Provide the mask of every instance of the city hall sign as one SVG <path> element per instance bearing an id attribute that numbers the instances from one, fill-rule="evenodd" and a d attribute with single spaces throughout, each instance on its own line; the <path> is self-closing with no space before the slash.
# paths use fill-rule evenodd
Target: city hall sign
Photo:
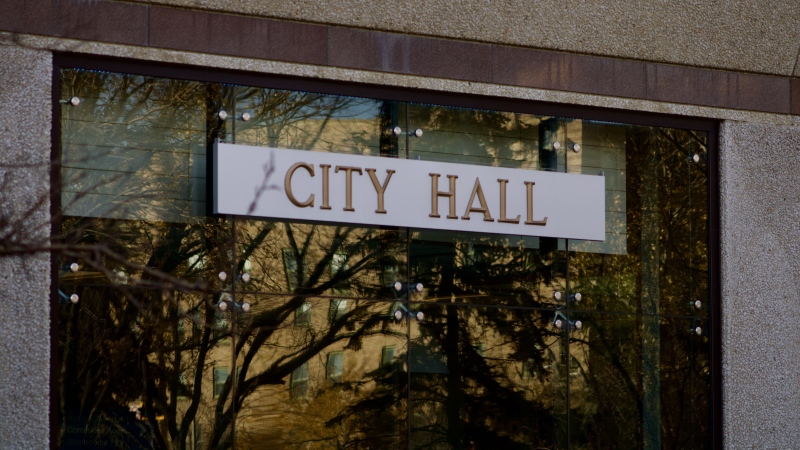
<path id="1" fill-rule="evenodd" d="M 214 213 L 279 219 L 380 226 L 388 226 L 471 232 L 594 240 L 605 240 L 605 184 L 603 175 L 585 175 L 369 156 L 247 146 L 221 143 L 216 143 L 214 157 Z"/>

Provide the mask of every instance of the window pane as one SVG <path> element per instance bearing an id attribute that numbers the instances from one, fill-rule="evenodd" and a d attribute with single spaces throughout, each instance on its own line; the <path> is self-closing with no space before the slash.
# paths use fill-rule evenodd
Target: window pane
<path id="1" fill-rule="evenodd" d="M 685 316 L 708 313 L 709 308 L 695 309 L 693 302 L 700 299 L 702 305 L 708 305 L 708 181 L 705 168 L 707 134 L 677 129 L 575 121 L 569 124 L 572 138 L 583 143 L 580 153 L 570 153 L 568 160 L 568 171 L 593 175 L 601 170 L 606 176 L 606 242 L 570 240 L 571 289 L 581 294 L 581 301 L 572 303 L 576 309 Z"/>
<path id="2" fill-rule="evenodd" d="M 80 70 L 63 70 L 62 75 L 62 90 L 65 97 L 77 96 L 83 100 L 79 108 L 62 108 L 62 206 L 66 216 L 96 217 L 171 222 L 187 222 L 193 217 L 205 216 L 206 156 L 206 83 Z"/>
<path id="3" fill-rule="evenodd" d="M 405 358 L 406 341 L 406 324 L 395 321 L 390 314 L 391 302 L 348 301 L 350 308 L 347 315 L 332 323 L 325 314 L 313 314 L 307 327 L 295 327 L 292 312 L 305 303 L 311 304 L 311 311 L 323 310 L 330 305 L 330 300 L 325 298 L 247 294 L 244 300 L 251 304 L 251 311 L 238 325 L 237 342 L 245 342 L 237 358 L 243 366 L 238 390 L 242 407 L 237 416 L 237 434 L 240 445 L 270 448 L 302 448 L 312 441 L 320 448 L 334 448 L 338 445 L 356 448 L 398 448 L 407 435 L 404 367 L 398 363 L 396 373 L 382 370 L 376 351 L 390 346 Z"/>
<path id="4" fill-rule="evenodd" d="M 228 379 L 229 375 L 229 367 L 219 367 L 213 369 L 214 391 L 214 397 L 219 396 L 222 392 L 224 386 Z"/>
<path id="5" fill-rule="evenodd" d="M 347 300 L 340 299 L 336 299 L 330 301 L 329 317 L 330 321 L 334 321 L 339 319 L 345 315 L 347 311 Z"/>
<path id="6" fill-rule="evenodd" d="M 216 311 L 207 307 L 212 297 L 204 293 L 144 289 L 113 285 L 61 284 L 58 289 L 79 294 L 80 300 L 75 305 L 68 301 L 59 304 L 58 345 L 56 350 L 63 369 L 58 373 L 60 436 L 56 446 L 65 449 L 90 448 L 150 449 L 155 441 L 207 442 L 228 433 L 231 418 L 230 395 L 223 390 L 227 376 L 227 365 L 231 359 L 230 346 L 222 344 L 230 335 L 215 333 Z M 169 422 L 187 424 L 181 429 L 166 427 Z"/>
<path id="7" fill-rule="evenodd" d="M 344 352 L 335 352 L 328 355 L 326 372 L 327 374 L 327 378 L 333 381 L 339 381 L 341 378 L 343 373 L 344 359 Z"/>

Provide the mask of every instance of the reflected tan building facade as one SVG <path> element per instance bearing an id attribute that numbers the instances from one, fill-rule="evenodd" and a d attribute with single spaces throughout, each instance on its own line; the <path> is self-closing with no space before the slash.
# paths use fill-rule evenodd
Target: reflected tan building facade
<path id="1" fill-rule="evenodd" d="M 0 217 L 0 320 L 4 325 L 0 366 L 15 381 L 0 388 L 0 448 L 792 448 L 797 440 L 798 394 L 792 389 L 800 347 L 791 340 L 797 313 L 797 188 L 800 99 L 796 8 L 793 2 L 668 4 L 646 2 L 633 9 L 605 2 L 523 4 L 356 3 L 278 2 L 273 4 L 182 1 L 11 2 L 0 19 L 3 147 Z M 210 213 L 210 156 L 215 138 L 246 145 L 605 176 L 606 238 L 603 242 L 219 216 Z"/>

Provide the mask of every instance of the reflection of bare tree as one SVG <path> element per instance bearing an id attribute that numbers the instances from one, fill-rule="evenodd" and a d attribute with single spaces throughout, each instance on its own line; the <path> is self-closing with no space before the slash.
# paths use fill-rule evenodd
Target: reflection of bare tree
<path id="1" fill-rule="evenodd" d="M 631 440 L 625 446 L 645 448 L 676 448 L 706 446 L 709 435 L 708 421 L 691 425 L 692 418 L 707 417 L 710 406 L 708 387 L 709 358 L 707 336 L 699 337 L 688 332 L 702 323 L 692 318 L 664 318 L 663 315 L 692 316 L 697 314 L 687 299 L 707 298 L 707 181 L 703 164 L 693 162 L 693 155 L 706 155 L 705 141 L 694 132 L 627 126 L 626 147 L 628 173 L 627 200 L 627 255 L 573 253 L 570 261 L 574 289 L 583 293 L 585 309 L 627 311 L 641 315 L 616 317 L 582 314 L 587 329 L 573 340 L 573 352 L 580 364 L 583 382 L 575 387 L 582 399 L 573 416 L 580 428 L 581 444 L 593 448 L 620 444 L 620 435 Z M 622 432 L 634 429 L 636 434 Z"/>
<path id="2" fill-rule="evenodd" d="M 341 341 L 354 348 L 371 335 L 385 333 L 385 317 L 369 313 L 368 305 L 355 305 L 335 321 L 307 336 L 303 346 L 280 356 L 268 368 L 252 364 L 275 331 L 291 318 L 309 295 L 324 294 L 346 281 L 351 292 L 374 296 L 381 286 L 358 281 L 382 270 L 387 251 L 379 233 L 342 227 L 324 236 L 314 227 L 294 230 L 290 225 L 276 233 L 274 223 L 257 223 L 243 227 L 237 242 L 230 221 L 192 216 L 204 194 L 195 188 L 206 174 L 196 171 L 197 157 L 203 157 L 209 142 L 234 131 L 216 119 L 216 112 L 224 105 L 225 91 L 201 84 L 94 73 L 67 73 L 64 86 L 84 100 L 85 109 L 70 111 L 63 127 L 65 186 L 63 205 L 68 214 L 95 216 L 63 220 L 64 241 L 74 249 L 108 249 L 95 259 L 81 252 L 65 253 L 60 292 L 80 294 L 81 302 L 75 307 L 62 305 L 62 383 L 81 388 L 62 391 L 62 416 L 65 445 L 70 445 L 70 435 L 93 436 L 97 444 L 167 448 L 203 447 L 224 448 L 231 445 L 233 412 L 241 409 L 247 397 L 264 385 L 280 384 L 297 367 L 331 345 Z M 266 132 L 270 145 L 310 148 L 323 141 L 331 118 L 354 101 L 337 97 L 255 89 L 246 96 L 258 110 L 254 131 Z M 285 249 L 303 263 L 295 274 L 293 294 L 265 309 L 256 301 L 246 323 L 216 308 L 218 301 L 236 296 L 234 289 L 243 287 L 236 279 L 216 284 L 217 272 L 241 273 L 254 253 L 262 261 L 280 261 Z M 232 376 L 219 388 L 208 384 L 211 369 L 233 356 L 244 355 L 234 398 Z M 266 283 L 268 276 L 255 270 L 251 290 L 262 288 L 288 293 L 287 287 Z M 330 268 L 347 247 L 346 267 L 339 267 L 332 276 Z M 84 260 L 77 273 L 65 269 L 75 259 Z M 175 175 L 185 180 L 183 191 L 175 189 Z M 242 253 L 232 253 L 234 241 Z M 167 278 L 154 279 L 156 273 L 167 274 Z M 238 130 L 246 138 L 247 128 Z"/>
<path id="3" fill-rule="evenodd" d="M 110 448 L 219 449 L 232 447 L 353 448 L 427 447 L 432 448 L 518 448 L 571 446 L 575 448 L 642 447 L 693 447 L 707 433 L 708 421 L 692 422 L 693 407 L 708 408 L 707 349 L 685 330 L 692 314 L 685 310 L 686 298 L 707 298 L 705 174 L 685 159 L 694 152 L 705 154 L 702 138 L 689 132 L 626 126 L 624 136 L 626 254 L 568 252 L 556 240 L 442 235 L 425 232 L 209 217 L 206 213 L 206 153 L 216 138 L 263 146 L 398 156 L 402 141 L 388 131 L 404 114 L 430 138 L 409 145 L 409 156 L 531 168 L 559 168 L 564 157 L 542 151 L 544 137 L 556 139 L 562 119 L 547 119 L 547 133 L 540 133 L 541 118 L 517 114 L 393 103 L 316 94 L 65 70 L 63 92 L 84 98 L 84 108 L 65 109 L 62 128 L 63 180 L 61 231 L 58 295 L 78 294 L 81 302 L 60 304 L 59 340 L 62 447 L 73 448 L 82 440 Z M 582 332 L 558 331 L 551 325 L 556 309 L 586 323 Z M 568 288 L 585 296 L 580 308 L 553 300 L 554 291 Z M 424 293 L 411 295 L 388 288 L 398 280 L 424 284 Z M 425 321 L 394 321 L 393 312 L 424 312 Z M 245 111 L 253 116 L 249 121 L 238 120 Z"/>

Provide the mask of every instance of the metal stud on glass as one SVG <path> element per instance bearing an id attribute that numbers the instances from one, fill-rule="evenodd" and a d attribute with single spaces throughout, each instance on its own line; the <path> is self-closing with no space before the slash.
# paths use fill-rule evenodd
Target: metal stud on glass
<path id="1" fill-rule="evenodd" d="M 562 297 L 562 295 L 560 291 L 556 291 L 553 295 L 553 296 L 556 301 L 560 301 Z"/>
<path id="2" fill-rule="evenodd" d="M 68 104 L 75 107 L 80 105 L 81 104 L 81 100 L 78 96 L 74 96 L 67 100 L 60 100 L 60 103 L 64 104 Z"/>
<path id="3" fill-rule="evenodd" d="M 554 143 L 553 141 L 552 148 L 555 150 L 559 150 L 561 148 L 561 144 L 557 141 L 555 141 Z"/>
<path id="4" fill-rule="evenodd" d="M 570 300 L 577 303 L 581 301 L 582 299 L 582 294 L 580 293 L 570 294 Z"/>
<path id="5" fill-rule="evenodd" d="M 425 316 L 423 312 L 422 311 L 418 311 L 415 316 L 418 322 L 422 322 L 424 320 L 424 316 Z"/>
<path id="6" fill-rule="evenodd" d="M 400 310 L 396 310 L 393 315 L 395 320 L 398 321 L 400 321 L 403 317 L 403 312 Z"/>
<path id="7" fill-rule="evenodd" d="M 701 158 L 699 154 L 694 154 L 692 157 L 692 161 L 695 163 L 699 163 Z"/>
<path id="8" fill-rule="evenodd" d="M 78 263 L 74 262 L 69 266 L 70 271 L 74 273 L 78 271 L 79 270 L 79 266 Z"/>
<path id="9" fill-rule="evenodd" d="M 251 279 L 251 277 L 249 273 L 244 273 L 241 275 L 241 279 L 243 283 L 249 283 Z"/>
<path id="10" fill-rule="evenodd" d="M 693 329 L 689 331 L 692 332 L 698 336 L 702 334 L 702 328 L 699 326 L 698 326 Z"/>
<path id="11" fill-rule="evenodd" d="M 218 274 L 219 279 L 224 282 L 227 278 L 227 274 L 223 271 Z"/>
<path id="12" fill-rule="evenodd" d="M 574 327 L 577 331 L 578 330 L 582 329 L 582 322 L 579 320 L 578 320 L 574 322 Z"/>
<path id="13" fill-rule="evenodd" d="M 410 136 L 419 138 L 420 137 L 423 135 L 423 130 L 419 128 L 418 128 L 411 132 L 409 132 L 409 134 Z"/>
<path id="14" fill-rule="evenodd" d="M 563 323 L 561 319 L 558 319 L 553 322 L 554 326 L 558 329 L 562 329 Z"/>
<path id="15" fill-rule="evenodd" d="M 402 129 L 398 126 L 397 126 L 393 128 L 392 131 L 393 134 L 398 136 L 402 133 Z"/>
<path id="16" fill-rule="evenodd" d="M 245 122 L 249 121 L 250 120 L 252 116 L 248 113 L 246 112 L 241 115 L 241 120 Z"/>
<path id="17" fill-rule="evenodd" d="M 246 303 L 242 303 L 241 307 L 242 311 L 246 313 L 249 312 L 251 307 L 249 303 L 245 302 Z"/>
<path id="18" fill-rule="evenodd" d="M 79 296 L 76 294 L 72 294 L 69 298 L 70 302 L 73 304 L 77 304 L 79 300 Z"/>
<path id="19" fill-rule="evenodd" d="M 228 307 L 228 306 L 227 302 L 223 301 L 220 301 L 217 306 L 217 308 L 221 311 L 226 311 Z"/>
<path id="20" fill-rule="evenodd" d="M 226 111 L 222 110 L 218 112 L 218 115 L 219 119 L 224 121 L 228 118 L 228 114 Z"/>
<path id="21" fill-rule="evenodd" d="M 415 290 L 420 293 L 423 291 L 424 287 L 422 283 L 417 283 L 415 286 Z"/>
<path id="22" fill-rule="evenodd" d="M 580 152 L 581 148 L 581 146 L 579 144 L 575 143 L 572 147 L 573 152 L 577 153 Z"/>
<path id="23" fill-rule="evenodd" d="M 402 283 L 398 281 L 394 283 L 393 288 L 396 290 L 394 291 L 400 292 L 402 289 Z"/>

